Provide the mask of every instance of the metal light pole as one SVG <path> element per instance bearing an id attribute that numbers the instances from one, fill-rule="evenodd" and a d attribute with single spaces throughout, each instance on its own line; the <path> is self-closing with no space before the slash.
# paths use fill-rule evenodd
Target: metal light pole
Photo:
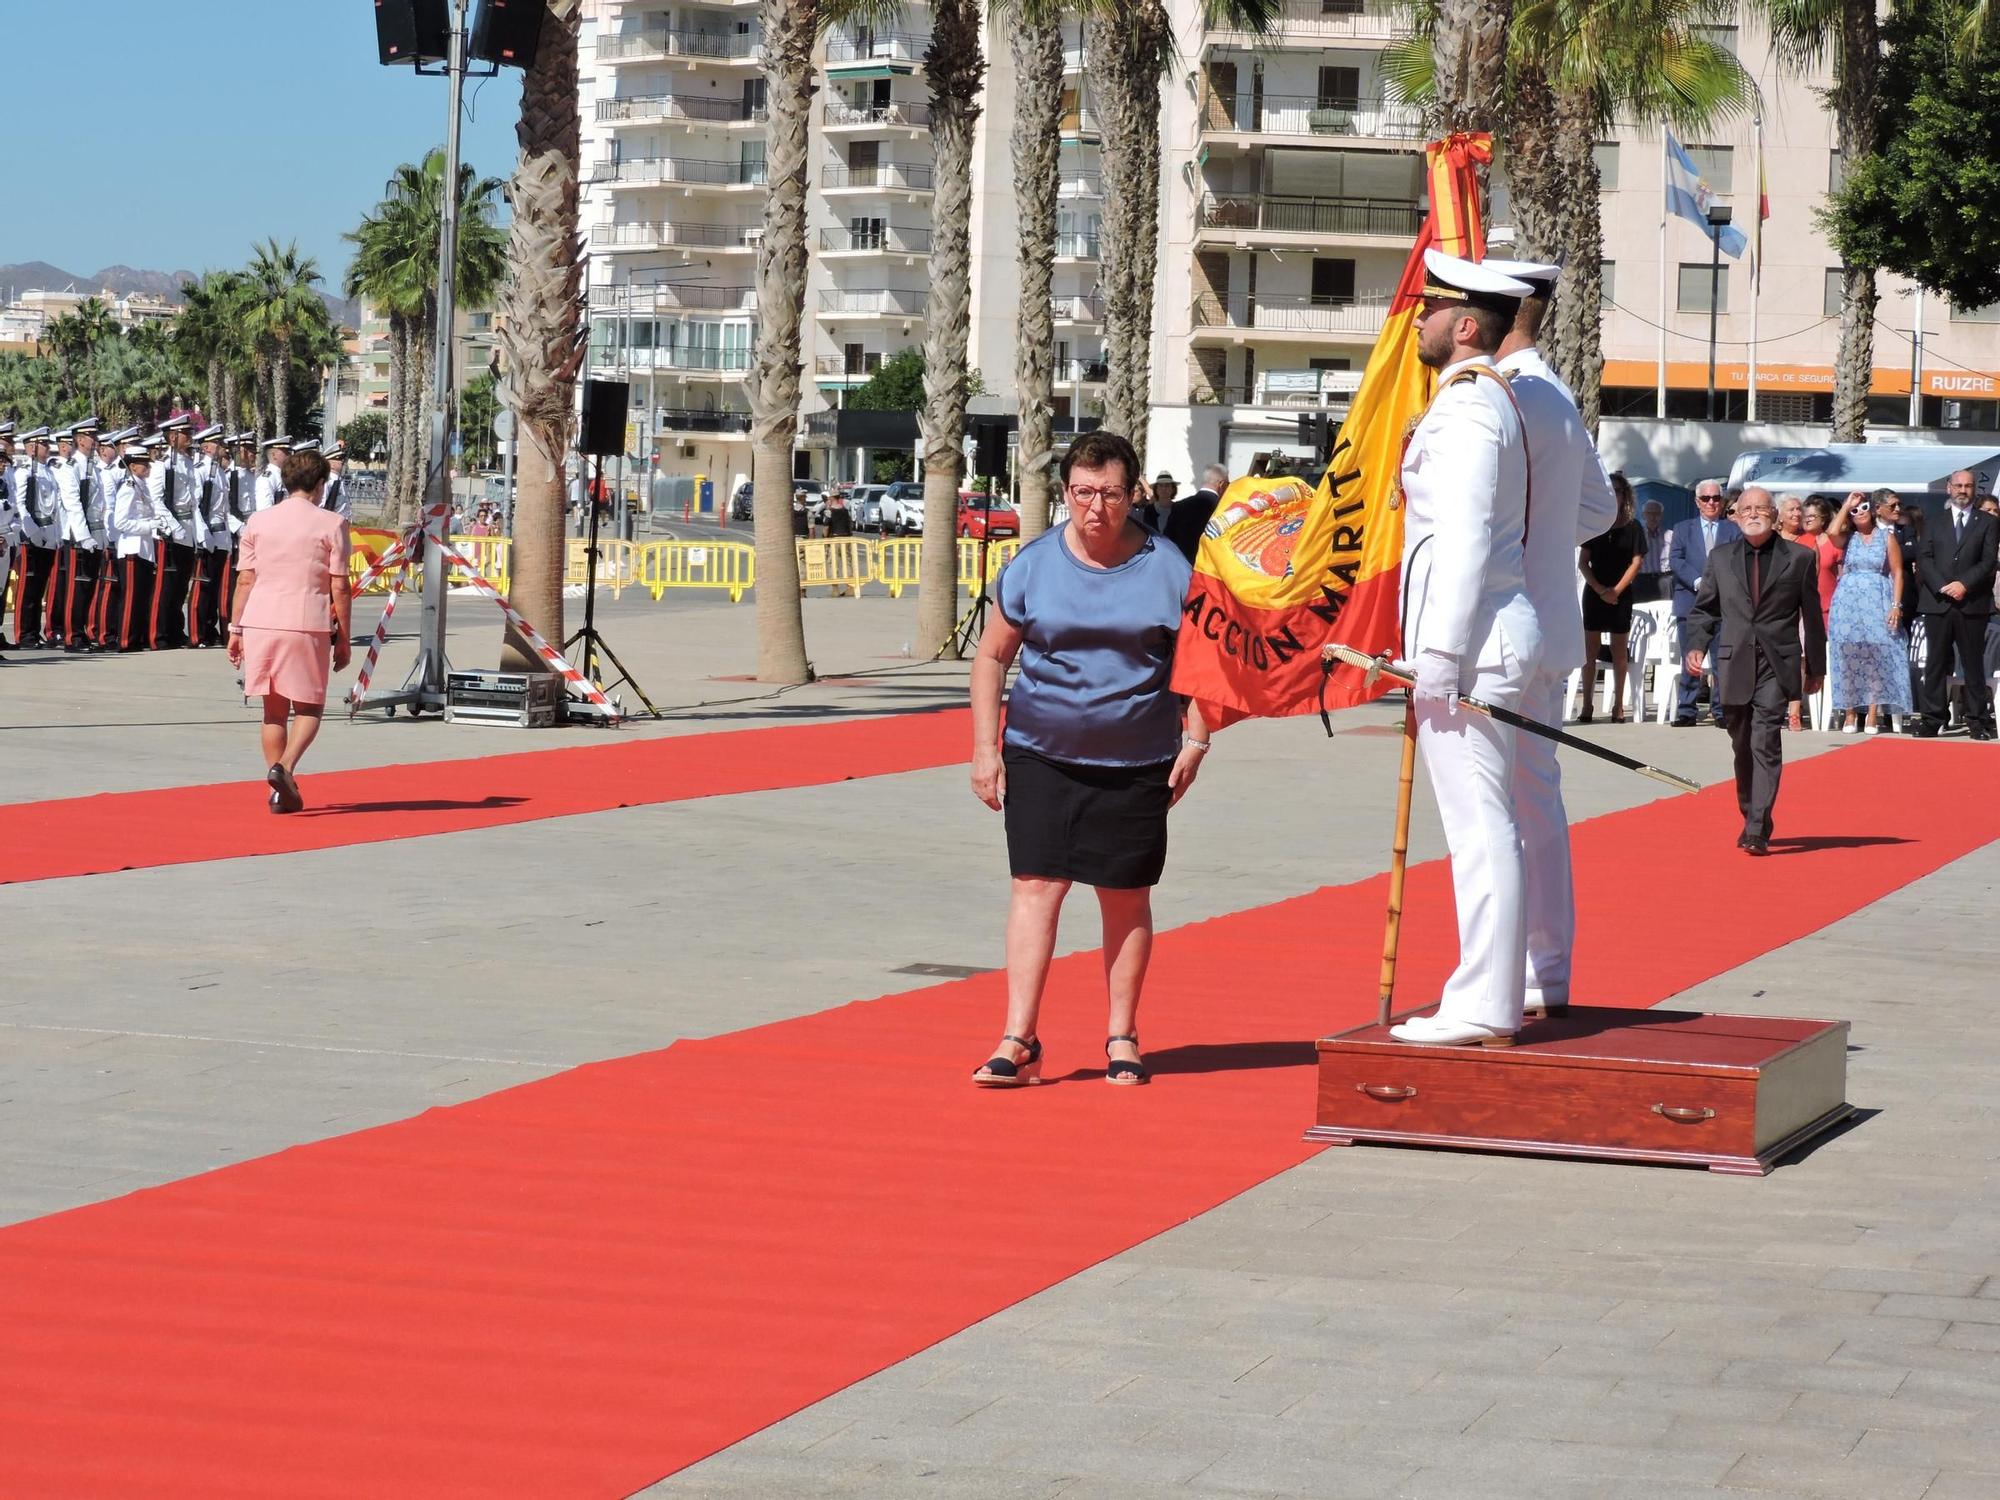
<path id="1" fill-rule="evenodd" d="M 1720 230 L 1731 222 L 1732 212 L 1728 206 L 1711 206 L 1706 213 L 1712 239 L 1711 295 L 1706 410 L 1706 421 L 1716 421 L 1717 388 L 1716 373 L 1718 316 L 1719 309 L 1720 257 L 1719 240 Z"/>
<path id="2" fill-rule="evenodd" d="M 443 709 L 446 698 L 446 571 L 443 554 L 450 513 L 449 451 L 453 386 L 456 254 L 458 235 L 458 184 L 463 83 L 466 70 L 468 0 L 453 0 L 447 69 L 449 105 L 439 256 L 437 314 L 428 474 L 424 502 L 427 510 L 442 506 L 444 512 L 426 519 L 419 656 L 406 688 L 414 707 Z"/>
<path id="3" fill-rule="evenodd" d="M 1913 303 L 1912 365 L 1908 417 L 1908 427 L 1914 430 L 1922 426 L 1922 396 L 1923 322 L 1924 290 L 1920 285 L 1910 289 Z"/>

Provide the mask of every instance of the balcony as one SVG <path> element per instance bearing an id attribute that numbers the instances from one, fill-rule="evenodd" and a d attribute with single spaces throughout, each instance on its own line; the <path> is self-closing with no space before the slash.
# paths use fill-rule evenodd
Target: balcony
<path id="1" fill-rule="evenodd" d="M 753 252 L 762 233 L 761 226 L 656 221 L 591 225 L 590 242 L 593 248 L 613 252 L 673 249 L 714 253 Z"/>
<path id="2" fill-rule="evenodd" d="M 931 244 L 930 230 L 877 225 L 865 229 L 828 229 L 820 231 L 819 246 L 822 252 L 830 254 L 853 254 L 876 253 L 928 256 Z"/>
<path id="3" fill-rule="evenodd" d="M 761 159 L 741 160 L 671 157 L 625 158 L 615 161 L 599 161 L 592 166 L 591 183 L 625 187 L 670 186 L 762 189 L 766 184 L 765 163 Z"/>
<path id="4" fill-rule="evenodd" d="M 1196 404 L 1234 404 L 1297 410 L 1344 410 L 1359 388 L 1363 372 L 1307 369 L 1274 369 L 1261 372 L 1252 385 L 1196 384 L 1190 395 Z"/>
<path id="5" fill-rule="evenodd" d="M 1101 136 L 1101 126 L 1097 112 L 1088 108 L 1072 108 L 1064 111 L 1059 124 L 1060 135 L 1065 142 L 1096 142 Z"/>
<path id="6" fill-rule="evenodd" d="M 684 408 L 668 408 L 655 410 L 657 432 L 678 434 L 687 433 L 715 436 L 748 436 L 752 417 L 748 412 L 724 411 Z"/>
<path id="7" fill-rule="evenodd" d="M 1270 240 L 1337 237 L 1413 239 L 1422 224 L 1424 211 L 1417 203 L 1404 200 L 1247 194 L 1210 194 L 1201 200 L 1198 236 L 1210 242 L 1247 239 L 1252 234 Z"/>
<path id="8" fill-rule="evenodd" d="M 740 378 L 749 368 L 750 352 L 748 348 L 725 348 L 668 346 L 620 350 L 606 347 L 592 348 L 592 364 L 600 368 L 625 369 L 638 372 L 655 371 L 697 376 L 712 375 Z"/>
<path id="9" fill-rule="evenodd" d="M 1102 182 L 1100 173 L 1064 170 L 1058 181 L 1058 198 L 1065 200 L 1102 198 Z"/>
<path id="10" fill-rule="evenodd" d="M 756 61 L 761 49 L 761 38 L 758 34 L 665 28 L 656 28 L 598 37 L 595 54 L 600 62 L 611 64 L 669 61 L 734 63 Z"/>
<path id="11" fill-rule="evenodd" d="M 927 304 L 927 292 L 902 289 L 830 289 L 821 291 L 819 313 L 822 319 L 881 320 L 912 320 L 924 317 Z"/>
<path id="12" fill-rule="evenodd" d="M 1269 34 L 1263 37 L 1222 25 L 1205 33 L 1204 49 L 1272 50 L 1293 47 L 1320 49 L 1351 40 L 1386 42 L 1408 32 L 1395 0 L 1282 0 Z"/>
<path id="13" fill-rule="evenodd" d="M 719 125 L 762 124 L 768 119 L 766 108 L 746 106 L 741 100 L 715 99 L 675 94 L 625 96 L 597 100 L 595 120 L 600 124 L 648 123 L 661 121 Z"/>
<path id="14" fill-rule="evenodd" d="M 1053 381 L 1056 386 L 1087 384 L 1100 384 L 1108 381 L 1108 364 L 1101 359 L 1059 361 L 1054 365 Z"/>
<path id="15" fill-rule="evenodd" d="M 1101 324 L 1104 316 L 1102 300 L 1097 296 L 1077 295 L 1054 295 L 1050 300 L 1054 321 L 1058 324 Z"/>
<path id="16" fill-rule="evenodd" d="M 1057 235 L 1053 252 L 1057 260 L 1085 260 L 1094 261 L 1099 259 L 1100 236 L 1094 234 L 1067 233 Z"/>
<path id="17" fill-rule="evenodd" d="M 662 284 L 599 286 L 591 290 L 589 299 L 590 311 L 611 316 L 649 316 L 664 312 L 696 311 L 755 312 L 755 287 L 662 283 Z"/>
<path id="18" fill-rule="evenodd" d="M 882 354 L 870 352 L 865 354 L 859 364 L 849 363 L 843 356 L 819 357 L 815 359 L 815 378 L 819 383 L 830 384 L 857 385 L 865 383 L 877 373 L 883 358 Z"/>
<path id="19" fill-rule="evenodd" d="M 1380 294 L 1345 300 L 1336 298 L 1232 295 L 1224 298 L 1205 293 L 1194 300 L 1191 320 L 1197 336 L 1223 334 L 1232 342 L 1299 339 L 1317 342 L 1340 336 L 1370 338 L 1379 334 L 1390 310 L 1390 297 Z"/>
<path id="20" fill-rule="evenodd" d="M 1421 139 L 1426 132 L 1422 110 L 1390 102 L 1384 97 L 1361 99 L 1316 95 L 1255 94 L 1251 92 L 1221 93 L 1205 90 L 1201 103 L 1200 126 L 1203 135 L 1235 135 L 1278 136 L 1318 140 L 1386 139 L 1400 142 Z"/>
<path id="21" fill-rule="evenodd" d="M 821 190 L 832 193 L 863 191 L 927 195 L 932 194 L 934 170 L 931 165 L 894 162 L 883 162 L 870 166 L 831 165 L 822 169 Z"/>
<path id="22" fill-rule="evenodd" d="M 901 129 L 928 131 L 931 123 L 931 106 L 925 101 L 894 101 L 879 105 L 858 105 L 843 99 L 827 101 L 823 109 L 823 124 L 829 130 L 851 131 Z"/>
<path id="23" fill-rule="evenodd" d="M 920 68 L 931 41 L 930 34 L 904 33 L 861 33 L 835 32 L 826 37 L 826 70 L 829 75 L 848 78 L 912 74 Z"/>

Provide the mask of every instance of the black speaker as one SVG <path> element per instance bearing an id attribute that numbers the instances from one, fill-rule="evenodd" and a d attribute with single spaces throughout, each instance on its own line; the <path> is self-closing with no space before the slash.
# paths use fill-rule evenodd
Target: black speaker
<path id="1" fill-rule="evenodd" d="M 385 65 L 447 60 L 449 55 L 450 20 L 447 0 L 374 0 L 379 62 Z"/>
<path id="2" fill-rule="evenodd" d="M 483 0 L 473 25 L 469 52 L 472 58 L 500 65 L 530 68 L 535 59 L 546 0 Z"/>
<path id="3" fill-rule="evenodd" d="M 625 436 L 630 394 L 628 381 L 586 380 L 582 411 L 582 429 L 578 451 L 595 457 L 619 457 L 625 452 Z"/>
<path id="4" fill-rule="evenodd" d="M 1008 429 L 1004 422 L 982 421 L 975 424 L 975 475 L 987 478 L 1005 478 L 1007 473 Z"/>

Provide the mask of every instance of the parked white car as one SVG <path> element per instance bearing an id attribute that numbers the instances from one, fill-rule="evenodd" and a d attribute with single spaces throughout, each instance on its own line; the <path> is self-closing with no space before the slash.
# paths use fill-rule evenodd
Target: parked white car
<path id="1" fill-rule="evenodd" d="M 922 482 L 904 481 L 890 485 L 883 495 L 881 502 L 881 529 L 886 534 L 892 532 L 908 534 L 923 530 L 925 510 Z"/>

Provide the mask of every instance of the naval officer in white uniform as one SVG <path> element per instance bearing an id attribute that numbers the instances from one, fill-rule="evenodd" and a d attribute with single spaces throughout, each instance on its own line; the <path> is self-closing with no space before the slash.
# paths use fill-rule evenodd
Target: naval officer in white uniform
<path id="1" fill-rule="evenodd" d="M 1400 1041 L 1449 1045 L 1511 1045 L 1523 1014 L 1526 957 L 1522 842 L 1514 807 L 1516 731 L 1457 703 L 1462 692 L 1514 709 L 1544 658 L 1540 624 L 1527 588 L 1524 547 L 1529 511 L 1529 460 L 1522 415 L 1493 358 L 1531 287 L 1518 280 L 1432 249 L 1417 325 L 1419 358 L 1439 373 L 1438 393 L 1410 436 L 1400 476 L 1406 504 L 1403 571 L 1404 655 L 1413 668 L 1417 734 L 1450 851 L 1459 934 L 1459 959 L 1434 1015 L 1412 1018 L 1390 1031 Z"/>
<path id="2" fill-rule="evenodd" d="M 1576 560 L 1578 547 L 1612 527 L 1618 506 L 1607 474 L 1569 389 L 1544 359 L 1536 343 L 1562 271 L 1558 265 L 1487 258 L 1482 266 L 1530 285 L 1495 361 L 1514 395 L 1526 427 L 1533 509 L 1525 546 L 1525 576 L 1543 638 L 1543 663 L 1524 685 L 1520 711 L 1540 723 L 1559 729 L 1565 685 L 1570 672 L 1586 662 Z M 1531 1015 L 1566 1009 L 1569 1002 L 1575 915 L 1568 826 L 1555 743 L 1524 733 L 1517 740 L 1513 798 L 1524 844 L 1526 956 L 1525 1012 Z"/>

